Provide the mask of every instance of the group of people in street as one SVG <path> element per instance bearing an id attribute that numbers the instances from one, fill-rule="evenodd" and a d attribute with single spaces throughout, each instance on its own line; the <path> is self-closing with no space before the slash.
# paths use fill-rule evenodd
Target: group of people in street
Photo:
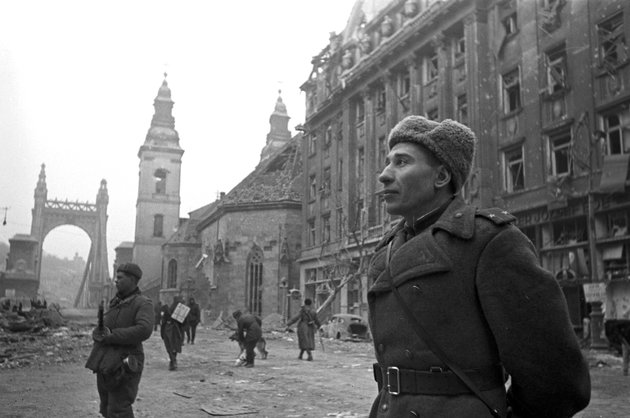
<path id="1" fill-rule="evenodd" d="M 461 192 L 475 161 L 477 137 L 466 125 L 447 119 L 439 122 L 415 115 L 402 119 L 388 134 L 388 153 L 379 177 L 387 212 L 401 219 L 377 244 L 367 270 L 369 319 L 375 354 L 374 375 L 378 392 L 370 410 L 370 418 L 439 417 L 570 417 L 586 407 L 590 399 L 590 374 L 571 324 L 562 291 L 551 273 L 541 267 L 535 249 L 529 239 L 514 225 L 515 217 L 500 208 L 480 209 L 465 203 Z M 103 417 L 134 417 L 131 407 L 136 395 L 143 365 L 142 342 L 150 336 L 157 319 L 150 300 L 140 294 L 137 285 L 142 273 L 136 264 L 123 264 L 116 272 L 117 293 L 102 323 L 109 331 L 94 333 L 94 349 L 86 367 L 95 370 Z M 320 324 L 310 300 L 306 299 L 299 313 L 287 322 L 287 327 L 297 323 L 300 359 L 313 360 L 315 334 Z M 184 338 L 184 325 L 172 318 L 180 299 L 176 297 L 171 305 L 160 307 L 161 334 L 174 370 Z M 245 346 L 247 367 L 254 367 L 254 348 L 262 335 L 261 320 L 254 315 L 236 310 L 238 340 Z M 194 344 L 196 322 L 186 339 Z M 120 367 L 127 379 L 120 379 Z"/>

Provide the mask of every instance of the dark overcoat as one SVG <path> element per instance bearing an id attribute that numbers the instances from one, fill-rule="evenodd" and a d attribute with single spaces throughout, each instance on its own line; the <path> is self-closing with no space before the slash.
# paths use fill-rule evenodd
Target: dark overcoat
<path id="1" fill-rule="evenodd" d="M 297 322 L 297 332 L 299 348 L 302 350 L 315 350 L 315 332 L 320 326 L 319 320 L 315 311 L 308 309 L 303 306 L 297 314 L 287 322 L 287 327 Z"/>
<path id="2" fill-rule="evenodd" d="M 181 353 L 184 339 L 184 325 L 172 318 L 172 314 L 177 306 L 178 302 L 174 302 L 170 308 L 168 305 L 163 305 L 162 310 L 161 334 L 167 353 L 171 354 L 176 353 Z"/>
<path id="3" fill-rule="evenodd" d="M 262 332 L 261 323 L 260 319 L 255 316 L 247 313 L 240 316 L 237 321 L 239 341 L 244 342 L 257 342 L 262 336 Z"/>
<path id="4" fill-rule="evenodd" d="M 144 356 L 142 342 L 149 338 L 154 328 L 154 311 L 151 299 L 144 296 L 137 289 L 131 295 L 121 300 L 115 297 L 109 310 L 104 314 L 103 325 L 111 330 L 111 334 L 101 343 L 96 342 L 85 366 L 97 372 L 97 384 L 100 400 L 100 411 L 103 416 L 112 417 L 133 417 L 131 407 L 136 397 L 144 363 Z M 125 372 L 125 376 L 121 378 L 119 373 L 111 374 L 115 369 L 119 370 L 125 357 L 133 357 L 135 365 L 134 370 Z"/>
<path id="5" fill-rule="evenodd" d="M 512 216 L 499 210 L 478 210 L 466 205 L 460 197 L 453 200 L 436 222 L 414 236 L 407 236 L 402 222 L 383 238 L 370 262 L 368 276 L 371 286 L 368 293 L 369 319 L 377 361 L 382 366 L 428 371 L 433 367 L 445 367 L 415 332 L 391 290 L 394 285 L 427 332 L 451 360 L 463 370 L 490 370 L 498 366 L 511 376 L 511 385 L 507 394 L 502 383 L 483 391 L 502 415 L 506 416 L 506 397 L 513 411 L 513 417 L 570 417 L 588 404 L 590 397 L 590 380 L 588 368 L 571 325 L 562 291 L 551 274 L 540 267 L 533 245 L 519 229 L 511 224 Z M 417 394 L 391 395 L 384 386 L 375 400 L 370 414 L 372 418 L 429 417 L 491 417 L 488 408 L 471 393 L 452 396 Z M 386 272 L 387 247 L 391 241 L 389 273 Z"/>

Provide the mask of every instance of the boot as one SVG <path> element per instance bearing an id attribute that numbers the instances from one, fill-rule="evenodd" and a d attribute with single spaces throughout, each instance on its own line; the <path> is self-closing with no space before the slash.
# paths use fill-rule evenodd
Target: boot
<path id="1" fill-rule="evenodd" d="M 302 360 L 303 358 L 303 354 L 305 350 L 301 350 L 299 355 L 298 358 L 298 359 Z"/>
<path id="2" fill-rule="evenodd" d="M 313 361 L 313 358 L 310 350 L 307 350 L 307 356 L 308 354 L 307 361 Z"/>

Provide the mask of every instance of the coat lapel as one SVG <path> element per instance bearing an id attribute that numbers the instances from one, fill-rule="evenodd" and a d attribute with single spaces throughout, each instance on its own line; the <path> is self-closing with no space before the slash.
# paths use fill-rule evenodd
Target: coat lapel
<path id="1" fill-rule="evenodd" d="M 390 271 L 392 278 L 392 284 L 397 287 L 412 278 L 418 278 L 439 272 L 446 272 L 451 270 L 452 266 L 450 261 L 435 239 L 433 235 L 430 231 L 426 232 L 412 239 L 401 246 L 392 256 L 390 262 Z"/>

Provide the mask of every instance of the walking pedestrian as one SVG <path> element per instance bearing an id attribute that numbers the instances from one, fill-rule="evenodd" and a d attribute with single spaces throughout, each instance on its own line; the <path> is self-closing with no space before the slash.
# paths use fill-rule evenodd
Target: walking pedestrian
<path id="1" fill-rule="evenodd" d="M 409 116 L 397 124 L 388 135 L 389 152 L 379 178 L 388 213 L 402 219 L 378 244 L 368 267 L 368 280 L 372 285 L 368 292 L 369 318 L 377 363 L 374 370 L 379 389 L 369 417 L 507 417 L 509 409 L 513 417 L 569 417 L 586 407 L 590 398 L 590 379 L 588 366 L 582 354 L 570 321 L 562 291 L 551 273 L 541 267 L 531 241 L 513 224 L 515 217 L 501 209 L 477 209 L 466 204 L 459 193 L 471 172 L 477 138 L 469 128 L 455 121 L 445 120 L 439 123 L 419 116 Z M 512 377 L 506 394 L 504 375 Z"/>
<path id="2" fill-rule="evenodd" d="M 162 309 L 162 305 L 161 301 L 158 300 L 157 304 L 155 304 L 155 308 L 154 310 L 155 314 L 154 325 L 154 331 L 157 331 L 159 324 L 160 326 L 161 321 Z"/>
<path id="3" fill-rule="evenodd" d="M 138 287 L 138 282 L 142 276 L 142 271 L 138 265 L 131 263 L 124 263 L 117 268 L 115 281 L 117 293 L 109 304 L 109 310 L 102 315 L 102 323 L 93 331 L 94 346 L 85 366 L 97 374 L 97 385 L 100 401 L 100 414 L 106 418 L 134 418 L 132 406 L 136 398 L 143 369 L 144 357 L 142 342 L 149 338 L 152 332 L 154 318 L 152 300 L 142 295 Z"/>
<path id="4" fill-rule="evenodd" d="M 169 357 L 169 370 L 172 371 L 177 370 L 177 354 L 181 352 L 184 337 L 183 324 L 172 318 L 172 315 L 178 305 L 182 300 L 181 296 L 174 296 L 172 304 L 170 307 L 165 303 L 162 308 L 161 337 L 163 340 L 165 348 Z"/>
<path id="5" fill-rule="evenodd" d="M 200 321 L 200 308 L 193 297 L 190 297 L 189 300 L 188 305 L 190 309 L 185 321 L 185 331 L 186 335 L 187 343 L 194 344 L 196 333 L 196 329 Z"/>
<path id="6" fill-rule="evenodd" d="M 261 320 L 248 312 L 244 314 L 239 310 L 237 311 L 233 312 L 233 317 L 236 319 L 237 323 L 238 342 L 244 345 L 246 355 L 245 366 L 249 368 L 254 367 L 254 359 L 255 355 L 254 350 L 259 340 L 262 336 Z"/>
<path id="7" fill-rule="evenodd" d="M 287 328 L 297 322 L 297 329 L 298 343 L 300 350 L 298 359 L 302 360 L 305 351 L 307 354 L 307 361 L 313 361 L 312 351 L 315 349 L 315 332 L 319 329 L 320 325 L 316 312 L 312 308 L 312 299 L 306 298 L 303 305 L 298 313 L 287 322 Z"/>

